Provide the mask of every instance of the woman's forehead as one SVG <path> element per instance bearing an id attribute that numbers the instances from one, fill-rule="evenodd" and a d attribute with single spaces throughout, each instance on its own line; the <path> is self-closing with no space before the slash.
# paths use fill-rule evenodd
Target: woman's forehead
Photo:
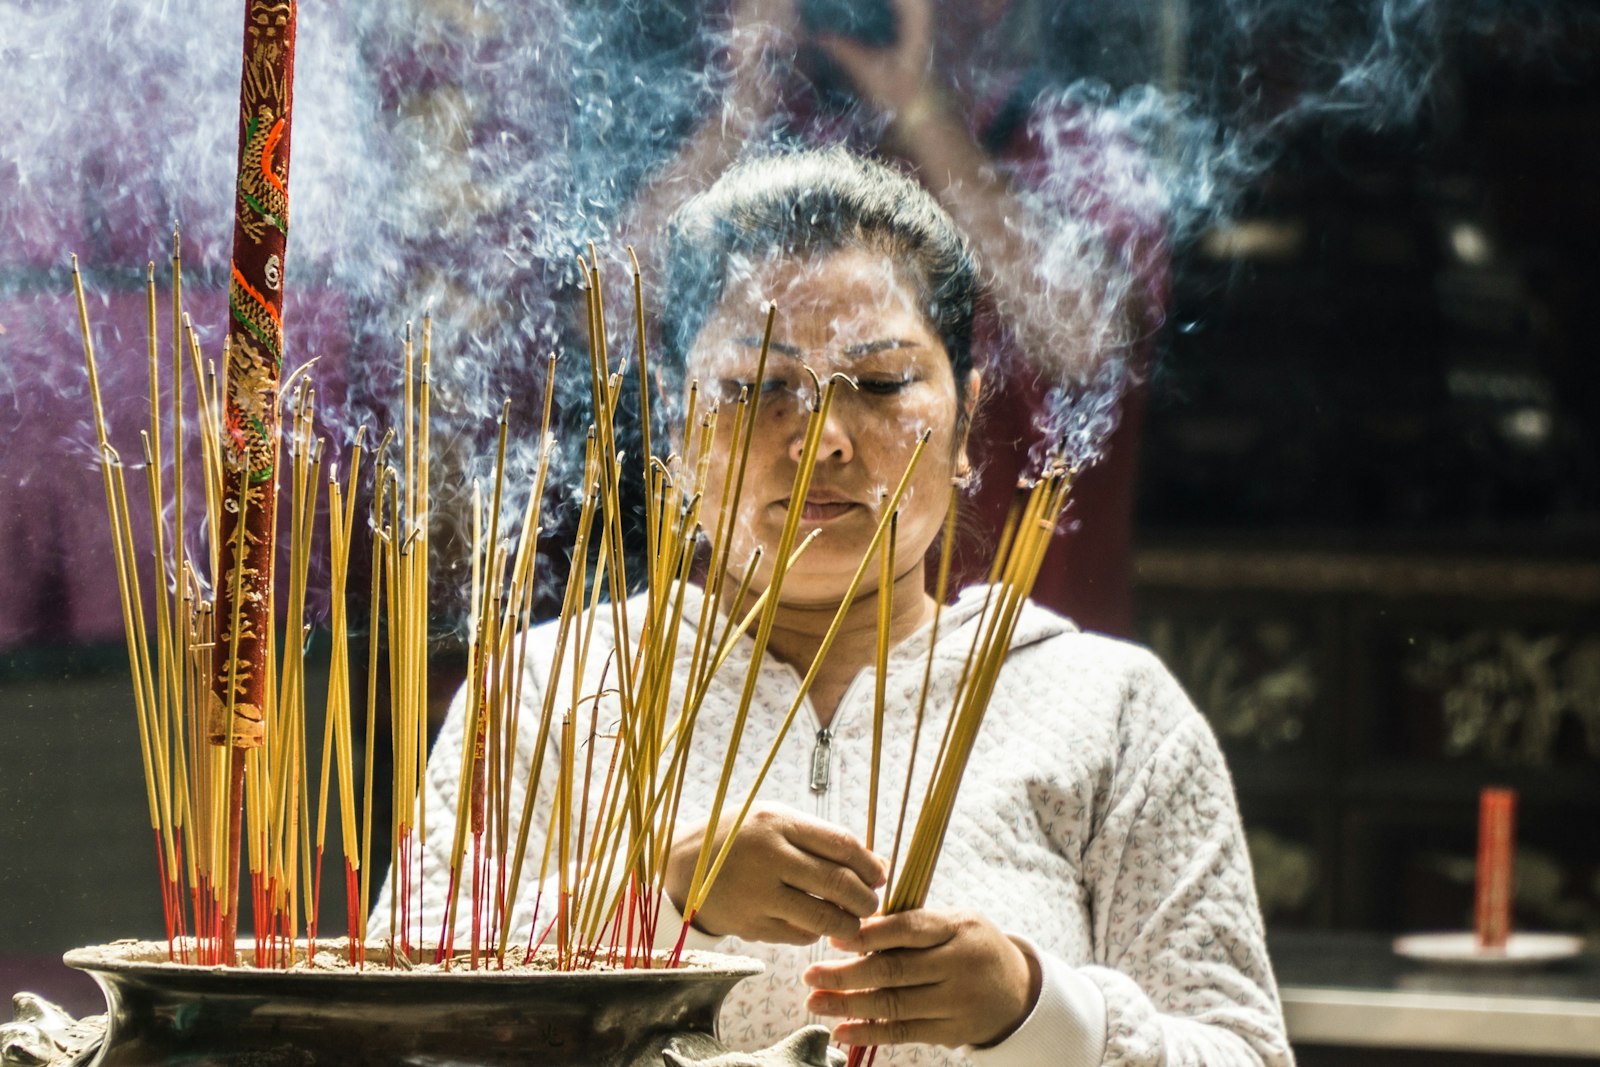
<path id="1" fill-rule="evenodd" d="M 769 301 L 777 303 L 780 315 L 786 306 L 845 304 L 865 307 L 904 306 L 915 308 L 915 287 L 892 256 L 865 248 L 854 247 L 818 253 L 773 255 L 731 262 L 723 299 L 718 310 L 726 309 L 732 300 L 745 305 Z"/>
<path id="2" fill-rule="evenodd" d="M 774 310 L 774 341 L 789 340 L 798 347 L 827 343 L 863 344 L 912 334 L 933 336 L 914 288 L 887 255 L 852 249 L 828 254 L 796 257 L 770 257 L 738 268 L 707 324 L 709 333 L 720 340 L 761 331 L 769 306 Z"/>

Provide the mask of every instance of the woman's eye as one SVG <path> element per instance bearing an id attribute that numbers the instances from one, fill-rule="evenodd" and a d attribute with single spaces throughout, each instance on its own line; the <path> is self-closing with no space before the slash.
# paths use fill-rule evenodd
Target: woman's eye
<path id="1" fill-rule="evenodd" d="M 883 396 L 888 396 L 897 394 L 910 384 L 912 379 L 903 377 L 889 378 L 866 378 L 858 377 L 855 381 L 856 387 L 859 391 L 870 395 Z"/>
<path id="2" fill-rule="evenodd" d="M 725 393 L 736 398 L 739 393 L 743 391 L 752 396 L 756 393 L 756 382 L 752 379 L 730 379 L 725 382 L 724 387 Z M 788 384 L 785 379 L 777 378 L 768 378 L 761 380 L 759 392 L 765 396 L 771 396 L 787 388 Z"/>

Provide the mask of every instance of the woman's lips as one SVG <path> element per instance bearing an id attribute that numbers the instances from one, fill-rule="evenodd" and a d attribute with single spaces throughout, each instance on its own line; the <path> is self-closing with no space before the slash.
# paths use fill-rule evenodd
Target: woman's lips
<path id="1" fill-rule="evenodd" d="M 856 502 L 843 499 L 814 499 L 808 498 L 801 509 L 801 520 L 808 522 L 826 522 L 844 515 L 860 506 Z M 786 509 L 792 503 L 789 499 L 781 502 Z"/>

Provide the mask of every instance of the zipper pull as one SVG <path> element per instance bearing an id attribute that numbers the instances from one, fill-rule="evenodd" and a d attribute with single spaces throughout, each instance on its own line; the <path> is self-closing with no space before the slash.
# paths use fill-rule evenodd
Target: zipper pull
<path id="1" fill-rule="evenodd" d="M 816 744 L 812 753 L 810 785 L 812 792 L 820 794 L 827 791 L 829 787 L 831 763 L 831 731 L 824 727 L 819 729 L 816 735 Z"/>

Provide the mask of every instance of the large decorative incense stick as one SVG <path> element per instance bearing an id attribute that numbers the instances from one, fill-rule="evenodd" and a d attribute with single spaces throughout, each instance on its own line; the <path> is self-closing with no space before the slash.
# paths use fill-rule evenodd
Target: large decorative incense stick
<path id="1" fill-rule="evenodd" d="M 293 0 L 246 0 L 240 100 L 239 163 L 229 294 L 229 350 L 224 405 L 229 445 L 223 468 L 222 560 L 216 614 L 219 626 L 208 722 L 209 740 L 231 750 L 228 852 L 223 872 L 223 961 L 233 963 L 237 923 L 238 873 L 246 752 L 263 745 L 273 619 L 272 587 L 276 517 L 279 392 L 284 351 L 282 320 L 288 212 L 288 180 L 296 6 Z"/>

